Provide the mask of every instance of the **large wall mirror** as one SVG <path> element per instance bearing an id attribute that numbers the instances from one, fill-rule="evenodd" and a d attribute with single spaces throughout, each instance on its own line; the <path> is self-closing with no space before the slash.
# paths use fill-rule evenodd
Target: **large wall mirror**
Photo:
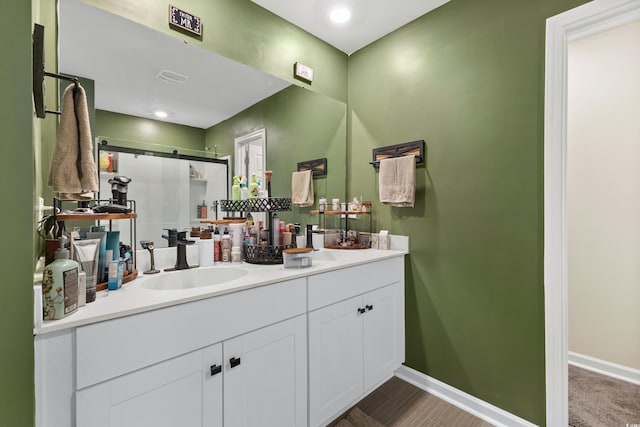
<path id="1" fill-rule="evenodd" d="M 149 150 L 149 144 L 155 144 L 152 151 L 185 153 L 192 149 L 201 153 L 202 157 L 226 160 L 233 171 L 234 139 L 261 129 L 266 129 L 266 167 L 273 171 L 272 196 L 289 197 L 291 177 L 299 162 L 326 157 L 328 161 L 328 175 L 313 180 L 316 197 L 345 198 L 346 191 L 346 104 L 274 77 L 194 45 L 187 36 L 170 36 L 77 0 L 59 0 L 59 72 L 84 78 L 93 83 L 92 95 L 95 108 L 94 134 L 108 140 L 110 149 L 124 148 L 118 154 L 133 156 L 132 162 L 142 164 L 141 153 L 124 153 L 128 150 Z M 179 158 L 155 156 L 154 162 L 163 159 L 159 165 L 149 166 L 154 173 L 171 169 L 168 176 L 144 180 L 133 178 L 129 192 L 152 194 L 152 182 L 172 182 L 184 194 L 189 194 L 194 183 L 188 168 L 182 177 L 173 179 L 171 174 L 177 171 Z M 153 216 L 138 216 L 138 240 L 149 239 L 162 246 L 162 228 L 171 225 L 182 230 L 193 225 L 191 200 L 187 200 L 189 214 L 156 221 Z M 206 197 L 229 196 L 228 175 L 223 179 L 207 179 L 205 203 L 211 207 L 213 200 Z M 295 208 L 292 212 L 284 213 L 283 220 L 305 223 L 316 221 L 307 208 Z M 145 199 L 137 202 L 138 211 L 156 212 L 159 208 Z M 168 115 L 160 120 L 153 115 L 159 110 Z M 144 169 L 134 166 L 135 172 L 145 174 Z"/>

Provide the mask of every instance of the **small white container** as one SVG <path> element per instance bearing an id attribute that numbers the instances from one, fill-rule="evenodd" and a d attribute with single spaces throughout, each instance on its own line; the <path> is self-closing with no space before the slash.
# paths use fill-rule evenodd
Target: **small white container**
<path id="1" fill-rule="evenodd" d="M 293 248 L 283 250 L 284 268 L 306 268 L 312 266 L 312 258 L 313 248 Z"/>

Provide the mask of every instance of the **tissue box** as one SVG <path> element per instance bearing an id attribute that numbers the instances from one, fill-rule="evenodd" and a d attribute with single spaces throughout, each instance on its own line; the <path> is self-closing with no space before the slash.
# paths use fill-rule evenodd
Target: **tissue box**
<path id="1" fill-rule="evenodd" d="M 382 250 L 386 250 L 390 249 L 390 237 L 387 230 L 381 230 L 378 237 L 378 249 Z"/>
<path id="2" fill-rule="evenodd" d="M 378 249 L 379 245 L 379 234 L 375 233 L 372 233 L 371 236 L 371 248 L 374 249 Z"/>

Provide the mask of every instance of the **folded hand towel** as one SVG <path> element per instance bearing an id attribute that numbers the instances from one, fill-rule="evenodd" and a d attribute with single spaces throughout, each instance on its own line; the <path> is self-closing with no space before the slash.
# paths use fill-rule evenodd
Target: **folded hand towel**
<path id="1" fill-rule="evenodd" d="M 401 157 L 384 159 L 380 161 L 379 176 L 379 194 L 380 200 L 383 204 L 398 207 L 413 207 L 415 200 L 415 176 L 416 162 L 414 156 Z"/>
<path id="2" fill-rule="evenodd" d="M 99 192 L 98 177 L 93 154 L 93 143 L 91 133 L 86 96 L 84 89 L 79 85 L 71 84 L 64 90 L 60 121 L 57 133 L 57 141 L 51 164 L 49 178 L 49 184 L 55 192 L 59 192 L 62 199 L 83 200 L 90 200 L 94 198 L 93 192 Z"/>
<path id="3" fill-rule="evenodd" d="M 313 179 L 311 169 L 306 171 L 298 172 L 293 172 L 292 177 L 292 204 L 302 207 L 308 207 L 314 205 Z"/>

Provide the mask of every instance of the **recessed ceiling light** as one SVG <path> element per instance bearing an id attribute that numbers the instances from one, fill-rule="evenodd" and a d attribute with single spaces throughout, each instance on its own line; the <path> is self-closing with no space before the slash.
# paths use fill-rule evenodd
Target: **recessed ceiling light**
<path id="1" fill-rule="evenodd" d="M 345 23 L 350 20 L 351 16 L 351 11 L 347 8 L 343 6 L 339 6 L 331 11 L 329 16 L 332 22 L 340 24 Z"/>
<path id="2" fill-rule="evenodd" d="M 162 111 L 155 111 L 154 114 L 156 117 L 161 118 L 165 118 L 169 115 L 166 112 Z"/>

